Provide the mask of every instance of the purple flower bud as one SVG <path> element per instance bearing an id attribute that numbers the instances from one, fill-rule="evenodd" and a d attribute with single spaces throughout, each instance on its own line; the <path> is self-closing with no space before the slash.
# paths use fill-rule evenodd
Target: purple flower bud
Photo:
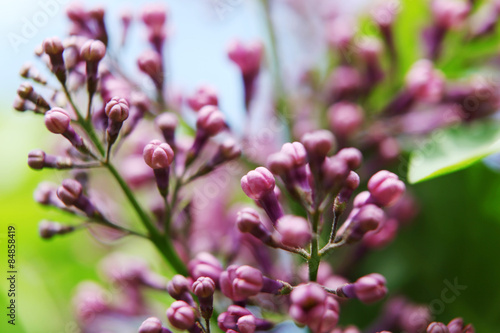
<path id="1" fill-rule="evenodd" d="M 213 296 L 216 287 L 214 282 L 211 278 L 207 277 L 200 277 L 193 283 L 192 288 L 193 292 L 198 298 L 200 306 L 200 310 L 202 317 L 208 320 L 212 316 L 213 312 Z"/>
<path id="2" fill-rule="evenodd" d="M 141 71 L 150 77 L 153 81 L 156 87 L 158 88 L 162 87 L 163 83 L 163 68 L 161 56 L 158 52 L 151 50 L 147 50 L 140 55 L 137 61 L 138 66 Z"/>
<path id="3" fill-rule="evenodd" d="M 279 233 L 282 244 L 292 247 L 299 248 L 305 247 L 310 241 L 312 237 L 311 227 L 307 220 L 302 217 L 291 215 L 286 215 L 277 220 L 276 228 Z"/>
<path id="4" fill-rule="evenodd" d="M 337 323 L 339 308 L 338 304 L 333 298 L 328 296 L 322 287 L 314 283 L 298 285 L 292 292 L 290 298 L 292 303 L 289 310 L 290 315 L 294 321 L 301 325 L 307 325 L 315 333 L 319 333 L 331 331 Z"/>
<path id="5" fill-rule="evenodd" d="M 185 302 L 183 301 L 175 301 L 167 310 L 166 314 L 168 319 L 172 326 L 178 329 L 182 330 L 186 330 L 190 328 L 195 325 L 195 309 Z"/>
<path id="6" fill-rule="evenodd" d="M 321 170 L 323 178 L 321 183 L 322 187 L 326 190 L 334 193 L 340 190 L 344 183 L 350 172 L 349 168 L 346 162 L 342 159 L 334 156 L 325 159 L 325 161 L 323 162 Z"/>
<path id="7" fill-rule="evenodd" d="M 430 103 L 439 101 L 443 95 L 445 81 L 442 73 L 434 68 L 434 66 L 432 62 L 426 59 L 423 59 L 416 62 L 410 69 L 405 78 L 406 86 L 410 94 L 416 99 Z"/>
<path id="8" fill-rule="evenodd" d="M 350 17 L 341 16 L 332 20 L 327 24 L 327 28 L 326 35 L 328 42 L 331 47 L 340 49 L 342 53 L 351 43 L 353 39 L 357 29 L 356 22 Z"/>
<path id="9" fill-rule="evenodd" d="M 28 164 L 32 169 L 39 170 L 43 169 L 45 165 L 45 159 L 46 155 L 44 151 L 40 150 L 32 150 L 28 155 Z"/>
<path id="10" fill-rule="evenodd" d="M 33 86 L 28 82 L 23 82 L 19 87 L 17 91 L 18 96 L 22 99 L 28 100 L 32 102 L 39 108 L 44 111 L 46 111 L 50 109 L 50 105 L 49 104 L 42 96 L 35 92 Z"/>
<path id="11" fill-rule="evenodd" d="M 327 90 L 330 95 L 329 101 L 333 102 L 341 100 L 353 98 L 357 96 L 363 84 L 361 75 L 357 69 L 353 67 L 347 66 L 338 66 L 332 73 L 328 79 Z"/>
<path id="12" fill-rule="evenodd" d="M 64 47 L 61 41 L 58 37 L 51 37 L 53 38 L 48 38 L 44 40 L 43 45 L 43 49 L 45 53 L 49 56 L 51 65 L 51 71 L 55 74 L 57 78 L 61 83 L 65 84 L 66 80 L 66 70 L 63 55 Z"/>
<path id="13" fill-rule="evenodd" d="M 358 149 L 354 148 L 343 148 L 335 155 L 339 158 L 343 159 L 351 170 L 355 170 L 359 168 L 362 162 L 362 154 Z"/>
<path id="14" fill-rule="evenodd" d="M 171 333 L 171 331 L 166 328 L 165 329 L 162 325 L 161 320 L 155 317 L 152 317 L 148 318 L 143 322 L 139 328 L 138 333 Z"/>
<path id="15" fill-rule="evenodd" d="M 279 152 L 270 155 L 267 160 L 267 165 L 269 169 L 273 174 L 280 175 L 285 175 L 289 173 L 293 167 L 293 163 L 292 156 Z"/>
<path id="16" fill-rule="evenodd" d="M 431 322 L 427 328 L 426 332 L 429 333 L 450 333 L 449 330 L 445 324 L 438 322 Z"/>
<path id="17" fill-rule="evenodd" d="M 57 193 L 58 196 L 65 205 L 70 206 L 75 204 L 79 200 L 82 195 L 83 190 L 81 185 L 78 181 L 71 179 L 66 179 L 62 181 L 62 185 L 58 188 Z"/>
<path id="18" fill-rule="evenodd" d="M 441 27 L 445 29 L 451 29 L 459 27 L 464 22 L 468 15 L 471 9 L 470 3 L 465 1 L 445 0 L 433 0 L 431 3 L 431 9 L 435 19 L 436 24 Z"/>
<path id="19" fill-rule="evenodd" d="M 239 211 L 237 215 L 237 219 L 236 223 L 239 230 L 244 233 L 249 233 L 264 243 L 270 246 L 275 246 L 271 231 L 269 231 L 263 223 L 262 223 L 258 214 L 254 209 L 250 208 L 244 208 L 243 210 Z"/>
<path id="20" fill-rule="evenodd" d="M 353 217 L 350 223 L 351 230 L 347 237 L 348 242 L 353 242 L 361 240 L 365 234 L 369 231 L 374 230 L 384 221 L 385 217 L 384 211 L 375 205 L 371 204 L 368 204 L 361 207 Z"/>
<path id="21" fill-rule="evenodd" d="M 68 233 L 74 230 L 75 229 L 71 226 L 63 225 L 59 223 L 46 220 L 42 220 L 39 224 L 39 236 L 45 239 L 49 239 L 56 235 L 60 235 Z"/>
<path id="22" fill-rule="evenodd" d="M 280 152 L 283 154 L 290 156 L 294 167 L 299 167 L 305 165 L 307 161 L 306 159 L 307 155 L 306 151 L 302 143 L 298 142 L 294 142 L 292 143 L 285 143 L 282 147 Z"/>
<path id="23" fill-rule="evenodd" d="M 247 175 L 243 176 L 241 180 L 241 186 L 246 195 L 252 199 L 257 200 L 261 200 L 267 193 L 273 192 L 275 185 L 275 181 L 274 177 L 271 172 L 267 169 L 263 167 L 259 167 L 247 173 Z"/>
<path id="24" fill-rule="evenodd" d="M 76 310 L 77 317 L 84 322 L 88 322 L 94 319 L 97 315 L 110 310 L 110 306 L 108 300 L 106 292 L 101 286 L 95 283 L 86 281 L 81 283 L 78 285 L 76 294 L 73 300 Z"/>
<path id="25" fill-rule="evenodd" d="M 98 40 L 89 40 L 83 44 L 80 50 L 80 55 L 82 59 L 88 62 L 98 63 L 105 55 L 106 51 L 106 47 L 102 41 Z"/>
<path id="26" fill-rule="evenodd" d="M 124 121 L 128 118 L 129 114 L 129 104 L 126 99 L 118 97 L 114 97 L 105 105 L 105 112 L 109 119 L 114 122 L 120 123 Z"/>
<path id="27" fill-rule="evenodd" d="M 77 181 L 73 179 L 65 179 L 57 190 L 57 195 L 64 204 L 68 206 L 74 206 L 79 209 L 83 211 L 87 216 L 92 218 L 99 213 L 95 207 L 83 193 L 83 189 L 81 184 Z"/>
<path id="28" fill-rule="evenodd" d="M 226 271 L 221 274 L 220 279 L 220 284 L 221 290 L 225 296 L 235 301 L 242 301 L 249 297 L 257 295 L 261 290 L 263 286 L 263 277 L 261 272 L 257 269 L 246 265 L 242 266 L 237 266 L 233 265 L 228 267 Z"/>
<path id="29" fill-rule="evenodd" d="M 237 322 L 237 327 L 240 333 L 254 333 L 256 328 L 256 318 L 252 315 L 246 315 L 241 317 L 240 317 Z"/>
<path id="30" fill-rule="evenodd" d="M 231 160 L 237 158 L 242 155 L 241 154 L 241 149 L 237 142 L 233 139 L 229 138 L 223 141 L 219 146 L 218 154 L 220 159 L 220 162 L 223 162 Z M 218 163 L 218 159 L 214 159 L 217 161 Z"/>
<path id="31" fill-rule="evenodd" d="M 189 294 L 191 284 L 187 278 L 181 275 L 176 275 L 172 277 L 171 281 L 168 282 L 167 286 L 167 290 L 171 297 L 177 300 L 182 300 L 194 306 L 194 302 L 190 293 Z"/>
<path id="32" fill-rule="evenodd" d="M 387 293 L 386 282 L 385 278 L 381 275 L 376 273 L 371 274 L 367 275 L 360 278 L 354 283 L 349 285 L 344 286 L 342 290 L 348 298 L 358 298 L 362 302 L 366 304 L 370 304 L 378 301 L 385 297 Z"/>
<path id="33" fill-rule="evenodd" d="M 334 134 L 340 138 L 346 138 L 354 134 L 361 128 L 364 118 L 363 110 L 357 105 L 349 102 L 338 102 L 330 107 L 328 110 L 328 116 L 330 127 Z"/>
<path id="34" fill-rule="evenodd" d="M 57 37 L 52 37 L 44 40 L 43 45 L 44 52 L 49 55 L 62 55 L 64 48 L 63 44 L 59 38 Z"/>
<path id="35" fill-rule="evenodd" d="M 45 117 L 45 124 L 48 130 L 53 133 L 58 134 L 62 134 L 66 132 L 70 126 L 71 119 L 67 112 L 61 108 L 56 107 L 46 112 Z"/>
<path id="36" fill-rule="evenodd" d="M 241 42 L 237 40 L 233 40 L 228 47 L 228 56 L 234 63 L 238 65 L 244 76 L 245 75 L 250 75 L 254 74 L 259 71 L 260 67 L 261 60 L 263 55 L 263 45 L 260 41 L 256 41 L 246 44 L 246 45 Z"/>
<path id="37" fill-rule="evenodd" d="M 313 132 L 305 134 L 302 138 L 302 142 L 307 153 L 309 157 L 309 160 L 313 159 L 317 159 L 321 160 L 326 157 L 335 145 L 335 139 L 331 132 L 327 130 L 318 130 Z"/>
<path id="38" fill-rule="evenodd" d="M 171 147 L 166 143 L 162 143 L 158 140 L 154 140 L 144 147 L 143 154 L 144 160 L 147 165 L 154 169 L 160 169 L 169 168 L 173 161 L 174 157 L 174 153 Z"/>
<path id="39" fill-rule="evenodd" d="M 354 208 L 360 208 L 365 205 L 371 203 L 373 203 L 373 199 L 368 191 L 364 191 L 360 193 L 354 198 L 353 204 Z"/>
<path id="40" fill-rule="evenodd" d="M 351 171 L 344 184 L 341 190 L 336 198 L 334 205 L 334 212 L 339 216 L 344 212 L 345 208 L 351 197 L 353 192 L 358 188 L 360 181 L 359 175 L 353 171 Z"/>
<path id="41" fill-rule="evenodd" d="M 195 258 L 189 262 L 188 267 L 190 275 L 193 279 L 197 279 L 201 277 L 208 277 L 212 279 L 218 288 L 219 282 L 219 278 L 223 270 L 221 263 L 214 256 L 207 252 L 202 252 L 197 254 Z"/>
<path id="42" fill-rule="evenodd" d="M 215 291 L 215 283 L 211 278 L 207 277 L 200 277 L 193 283 L 192 287 L 193 293 L 197 296 L 201 298 L 205 298 L 209 297 L 213 295 Z"/>
<path id="43" fill-rule="evenodd" d="M 196 90 L 192 95 L 187 98 L 187 102 L 190 108 L 195 111 L 199 111 L 203 107 L 209 105 L 218 107 L 218 99 L 216 90 L 212 87 L 208 85 L 203 85 Z"/>
<path id="44" fill-rule="evenodd" d="M 370 248 L 380 248 L 388 244 L 396 237 L 399 225 L 398 220 L 391 218 L 389 219 L 385 219 L 379 226 L 376 230 L 370 231 L 363 237 L 363 244 Z"/>
<path id="45" fill-rule="evenodd" d="M 177 116 L 173 113 L 169 112 L 164 112 L 166 113 L 162 113 L 155 118 L 155 123 L 162 133 L 164 137 L 166 142 L 173 147 L 175 147 L 175 131 L 178 125 L 178 120 Z"/>
<path id="46" fill-rule="evenodd" d="M 368 188 L 372 197 L 373 197 L 376 202 L 383 206 L 389 206 L 393 204 L 401 197 L 405 190 L 405 186 L 403 182 L 398 179 L 397 175 L 386 170 L 382 170 L 377 173 L 371 177 L 368 183 Z"/>
<path id="47" fill-rule="evenodd" d="M 144 6 L 142 10 L 141 17 L 142 21 L 148 26 L 153 27 L 163 26 L 165 24 L 167 17 L 167 8 L 163 4 L 157 3 L 152 4 L 148 4 Z"/>
<path id="48" fill-rule="evenodd" d="M 196 124 L 198 130 L 201 130 L 209 136 L 215 136 L 224 129 L 225 125 L 225 118 L 222 112 L 216 107 L 211 105 L 203 106 L 199 111 Z"/>

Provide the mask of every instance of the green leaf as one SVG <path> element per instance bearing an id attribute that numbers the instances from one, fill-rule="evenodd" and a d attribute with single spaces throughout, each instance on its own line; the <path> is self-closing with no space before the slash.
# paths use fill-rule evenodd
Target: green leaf
<path id="1" fill-rule="evenodd" d="M 408 181 L 413 184 L 440 176 L 466 168 L 493 153 L 500 151 L 500 124 L 497 122 L 490 121 L 488 122 L 475 122 L 474 124 L 460 125 L 438 131 L 435 132 L 428 141 L 410 154 L 408 173 Z"/>

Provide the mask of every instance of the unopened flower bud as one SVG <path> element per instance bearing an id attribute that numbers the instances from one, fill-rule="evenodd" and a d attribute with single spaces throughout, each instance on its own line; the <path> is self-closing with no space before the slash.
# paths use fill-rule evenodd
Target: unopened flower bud
<path id="1" fill-rule="evenodd" d="M 194 304 L 191 294 L 189 293 L 190 289 L 190 283 L 187 278 L 181 275 L 174 275 L 167 285 L 167 290 L 171 297 L 177 300 L 181 300 L 186 302 L 192 305 Z"/>
<path id="2" fill-rule="evenodd" d="M 336 155 L 338 158 L 343 159 L 351 170 L 355 170 L 359 168 L 361 166 L 362 160 L 362 154 L 358 149 L 354 148 L 350 147 L 352 148 L 344 148 L 339 151 Z"/>
<path id="3" fill-rule="evenodd" d="M 129 104 L 126 99 L 118 97 L 114 97 L 105 105 L 105 112 L 109 119 L 115 122 L 120 123 L 124 121 L 128 118 L 129 114 Z"/>
<path id="4" fill-rule="evenodd" d="M 221 290 L 225 296 L 235 301 L 242 301 L 249 297 L 257 295 L 261 290 L 263 286 L 263 277 L 261 272 L 257 269 L 246 265 L 242 266 L 237 266 L 233 265 L 228 267 L 226 271 L 221 274 L 220 279 L 220 284 Z"/>
<path id="5" fill-rule="evenodd" d="M 368 183 L 368 188 L 373 199 L 378 203 L 383 206 L 389 206 L 393 204 L 401 197 L 405 190 L 405 186 L 403 182 L 399 180 L 398 176 L 386 170 L 382 170 L 377 173 L 371 177 Z"/>
<path id="6" fill-rule="evenodd" d="M 384 221 L 385 217 L 384 211 L 375 205 L 371 204 L 368 204 L 361 207 L 357 213 L 353 216 L 349 226 L 351 229 L 347 237 L 347 242 L 353 242 L 361 240 L 365 234 L 369 231 L 374 230 Z"/>
<path id="7" fill-rule="evenodd" d="M 190 328 L 195 325 L 195 309 L 184 301 L 175 301 L 168 309 L 166 313 L 168 319 L 172 326 L 178 329 L 182 330 L 186 330 Z"/>
<path id="8" fill-rule="evenodd" d="M 201 277 L 208 277 L 212 279 L 218 288 L 219 282 L 219 277 L 223 270 L 221 263 L 214 256 L 207 252 L 202 252 L 197 254 L 195 258 L 189 262 L 188 267 L 190 275 L 193 279 L 197 279 Z"/>
<path id="9" fill-rule="evenodd" d="M 446 0 L 433 0 L 431 3 L 431 9 L 435 19 L 437 25 L 445 29 L 450 29 L 459 27 L 463 23 L 467 17 L 471 9 L 470 3 L 466 1 Z"/>
<path id="10" fill-rule="evenodd" d="M 443 75 L 440 71 L 435 69 L 433 63 L 425 58 L 416 62 L 410 69 L 405 78 L 406 86 L 411 95 L 418 100 L 431 103 L 439 101 L 441 99 L 444 89 L 445 83 Z"/>
<path id="11" fill-rule="evenodd" d="M 239 318 L 237 322 L 237 325 L 239 332 L 244 333 L 254 333 L 256 328 L 256 318 L 252 315 L 247 315 Z"/>
<path id="12" fill-rule="evenodd" d="M 151 50 L 147 50 L 140 55 L 137 61 L 138 66 L 140 70 L 151 78 L 157 88 L 161 87 L 163 84 L 163 75 L 162 60 L 160 55 L 155 51 Z"/>
<path id="13" fill-rule="evenodd" d="M 143 322 L 139 328 L 138 333 L 170 333 L 172 332 L 168 329 L 163 327 L 162 324 L 161 320 L 155 317 L 152 317 L 148 318 Z"/>
<path id="14" fill-rule="evenodd" d="M 105 56 L 106 50 L 106 46 L 99 40 L 87 40 L 82 46 L 80 50 L 80 56 L 87 62 L 92 62 L 96 63 L 100 61 Z"/>
<path id="15" fill-rule="evenodd" d="M 173 113 L 169 112 L 164 112 L 166 113 L 162 113 L 155 118 L 155 125 L 159 128 L 162 133 L 164 137 L 166 142 L 173 147 L 175 147 L 175 131 L 178 125 L 178 120 L 177 116 Z"/>
<path id="16" fill-rule="evenodd" d="M 331 132 L 327 130 L 318 130 L 313 132 L 305 134 L 302 138 L 302 142 L 307 153 L 309 157 L 309 160 L 314 159 L 321 159 L 327 156 L 332 149 L 335 145 L 335 139 Z"/>
<path id="17" fill-rule="evenodd" d="M 205 85 L 198 88 L 194 94 L 187 98 L 187 102 L 190 108 L 195 111 L 199 111 L 203 107 L 209 105 L 218 106 L 218 99 L 216 90 L 212 86 Z"/>
<path id="18" fill-rule="evenodd" d="M 259 215 L 254 209 L 250 208 L 244 208 L 243 210 L 239 211 L 237 215 L 237 219 L 236 223 L 239 230 L 244 233 L 249 233 L 264 243 L 271 246 L 275 246 L 271 233 L 265 226 L 261 221 Z"/>
<path id="19" fill-rule="evenodd" d="M 192 288 L 193 292 L 198 298 L 200 306 L 200 310 L 202 317 L 208 320 L 212 316 L 213 312 L 213 296 L 216 287 L 214 282 L 211 278 L 207 277 L 200 277 L 193 283 Z"/>
<path id="20" fill-rule="evenodd" d="M 322 165 L 321 170 L 323 179 L 322 180 L 321 185 L 324 189 L 334 193 L 340 190 L 344 183 L 350 172 L 349 168 L 346 162 L 342 159 L 336 156 L 332 156 L 325 159 Z"/>
<path id="21" fill-rule="evenodd" d="M 44 40 L 43 45 L 44 52 L 49 55 L 55 55 L 62 54 L 64 50 L 64 48 L 63 44 L 59 38 L 57 37 L 52 37 Z"/>
<path id="22" fill-rule="evenodd" d="M 338 102 L 330 107 L 328 111 L 328 115 L 330 127 L 334 134 L 340 138 L 347 138 L 355 133 L 361 128 L 364 118 L 363 110 L 357 105 L 349 102 Z"/>
<path id="23" fill-rule="evenodd" d="M 48 38 L 44 40 L 43 45 L 43 49 L 45 53 L 49 56 L 51 64 L 51 69 L 61 83 L 65 84 L 66 80 L 66 70 L 63 55 L 64 47 L 61 41 L 58 37 L 51 37 L 53 38 Z"/>
<path id="24" fill-rule="evenodd" d="M 49 239 L 56 235 L 60 235 L 68 233 L 74 230 L 75 229 L 71 226 L 63 225 L 59 223 L 46 220 L 42 220 L 39 224 L 39 236 L 45 239 Z"/>
<path id="25" fill-rule="evenodd" d="M 78 200 L 81 196 L 83 191 L 82 186 L 78 181 L 71 179 L 66 179 L 62 181 L 62 185 L 58 188 L 57 193 L 58 197 L 60 198 L 62 202 L 68 206 L 74 205 Z"/>
<path id="26" fill-rule="evenodd" d="M 271 172 L 267 169 L 263 167 L 259 167 L 247 173 L 247 175 L 243 176 L 241 180 L 241 186 L 246 195 L 252 199 L 259 200 L 269 193 L 273 191 L 275 186 L 275 181 L 274 177 Z"/>
<path id="27" fill-rule="evenodd" d="M 71 119 L 67 112 L 60 108 L 56 107 L 48 111 L 45 115 L 45 124 L 48 130 L 53 133 L 58 134 L 62 134 L 66 132 L 70 126 Z"/>
<path id="28" fill-rule="evenodd" d="M 144 160 L 147 165 L 154 169 L 158 169 L 167 168 L 172 164 L 174 157 L 174 153 L 171 147 L 166 143 L 162 143 L 158 140 L 152 140 L 149 144 L 145 146 L 143 153 Z"/>
<path id="29" fill-rule="evenodd" d="M 429 333 L 450 333 L 450 332 L 446 325 L 442 323 L 438 322 L 431 322 L 427 328 L 426 332 Z"/>
<path id="30" fill-rule="evenodd" d="M 362 303 L 370 304 L 378 301 L 385 297 L 387 293 L 386 280 L 381 274 L 373 273 L 362 277 L 358 279 L 355 283 L 346 285 L 342 287 L 342 291 L 347 297 L 352 298 L 358 298 Z"/>
<path id="31" fill-rule="evenodd" d="M 281 241 L 284 245 L 297 248 L 302 248 L 306 246 L 310 241 L 312 237 L 311 227 L 307 220 L 302 217 L 291 215 L 286 215 L 278 219 L 276 226 L 277 231 L 279 232 Z"/>
<path id="32" fill-rule="evenodd" d="M 220 132 L 225 126 L 225 118 L 221 111 L 216 107 L 211 105 L 207 105 L 200 109 L 198 115 L 196 125 L 198 129 L 203 131 L 209 136 L 214 136 Z"/>

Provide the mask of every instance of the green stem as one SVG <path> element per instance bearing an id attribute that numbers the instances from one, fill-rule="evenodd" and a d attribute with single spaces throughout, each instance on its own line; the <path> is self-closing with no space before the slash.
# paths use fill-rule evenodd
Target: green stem
<path id="1" fill-rule="evenodd" d="M 314 282 L 317 280 L 317 276 L 320 263 L 319 246 L 319 236 L 318 232 L 319 222 L 321 215 L 318 209 L 315 209 L 313 213 L 310 217 L 311 223 L 312 221 L 313 237 L 311 243 L 311 251 L 310 258 L 308 262 L 309 274 L 309 280 Z"/>
<path id="2" fill-rule="evenodd" d="M 176 252 L 170 239 L 163 236 L 154 225 L 152 221 L 139 204 L 131 190 L 113 165 L 109 163 L 105 165 L 112 174 L 119 184 L 126 196 L 138 215 L 142 223 L 148 231 L 151 240 L 174 270 L 175 272 L 183 275 L 187 275 L 187 270 L 185 265 L 179 257 Z"/>

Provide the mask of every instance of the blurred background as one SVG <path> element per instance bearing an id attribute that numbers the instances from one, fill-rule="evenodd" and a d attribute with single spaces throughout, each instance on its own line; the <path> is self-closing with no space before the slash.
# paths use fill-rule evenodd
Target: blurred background
<path id="1" fill-rule="evenodd" d="M 2 310 L 0 332 L 58 333 L 77 332 L 69 301 L 77 284 L 84 279 L 99 280 L 96 264 L 105 254 L 117 249 L 144 257 L 160 272 L 164 270 L 154 249 L 140 240 L 110 245 L 96 240 L 88 233 L 77 233 L 47 241 L 38 237 L 37 224 L 43 218 L 55 220 L 68 218 L 38 205 L 32 199 L 32 192 L 40 181 L 50 179 L 60 181 L 60 175 L 52 171 L 35 172 L 26 166 L 26 156 L 34 148 L 50 149 L 55 140 L 45 128 L 40 118 L 14 111 L 11 106 L 20 82 L 18 71 L 25 61 L 34 61 L 33 50 L 46 37 L 66 34 L 67 22 L 64 9 L 68 1 L 34 0 L 20 0 L 3 4 L 0 14 L 0 30 L 3 43 L 0 59 L 0 222 L 1 257 L 0 302 Z M 470 168 L 410 187 L 419 199 L 421 213 L 411 225 L 404 228 L 394 243 L 363 258 L 356 271 L 358 275 L 378 271 L 387 277 L 390 293 L 407 295 L 411 300 L 431 307 L 434 319 L 447 322 L 458 315 L 475 324 L 478 332 L 497 332 L 500 325 L 500 267 L 499 263 L 500 241 L 500 173 L 482 163 L 477 163 Z M 225 52 L 227 44 L 235 36 L 247 41 L 256 38 L 266 39 L 264 19 L 257 1 L 233 0 L 186 0 L 166 2 L 170 10 L 169 23 L 172 29 L 169 39 L 169 78 L 180 91 L 191 91 L 201 83 L 209 83 L 219 90 L 221 105 L 234 129 L 240 130 L 245 126 L 241 120 L 244 113 L 239 73 L 230 63 Z M 287 76 L 296 77 L 301 66 L 319 60 L 322 49 L 315 47 L 311 36 L 311 47 L 304 49 L 293 38 L 302 28 L 286 25 L 286 29 L 278 32 Z M 16 226 L 18 278 L 16 327 L 6 324 L 5 310 L 7 285 L 4 276 L 7 257 L 4 249 L 8 224 Z M 143 2 L 108 1 L 104 3 L 92 0 L 84 2 L 86 6 L 102 4 L 108 9 L 106 19 L 111 35 L 119 33 L 119 11 L 125 6 L 137 12 Z M 369 324 L 381 305 L 368 307 L 354 302 L 346 306 L 341 317 L 341 323 Z M 122 64 L 134 73 L 136 54 L 147 45 L 141 38 L 133 38 L 120 56 L 128 62 Z M 446 281 L 466 286 L 451 302 L 443 300 L 443 291 L 449 286 Z M 406 15 L 414 15 L 415 24 L 425 23 L 426 17 L 418 5 L 405 4 Z M 356 14 L 363 10 L 363 0 L 340 4 L 341 10 Z M 407 30 L 404 42 L 410 54 L 419 37 Z M 139 36 L 143 33 L 138 25 L 132 25 L 132 35 Z M 288 17 L 286 12 L 276 14 L 278 21 L 286 21 Z M 450 68 L 455 74 L 461 69 Z"/>

